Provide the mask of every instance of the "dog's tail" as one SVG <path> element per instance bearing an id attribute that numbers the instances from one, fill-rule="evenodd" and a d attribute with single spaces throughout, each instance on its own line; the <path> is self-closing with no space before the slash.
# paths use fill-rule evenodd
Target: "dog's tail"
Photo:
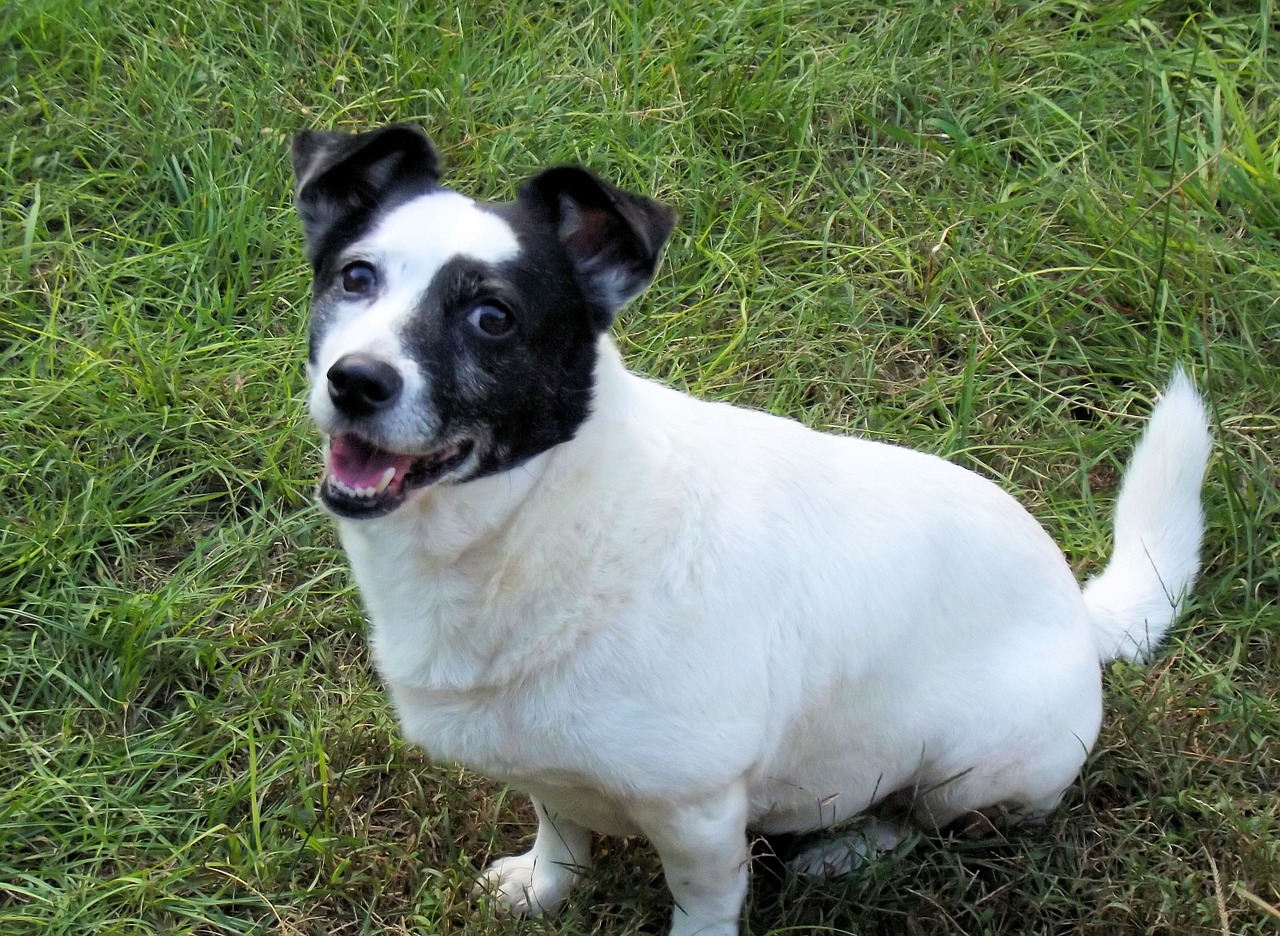
<path id="1" fill-rule="evenodd" d="M 1158 402 L 1124 474 L 1115 514 L 1115 544 L 1112 558 L 1104 570 L 1084 586 L 1084 598 L 1092 618 L 1100 659 L 1104 662 L 1114 659 L 1141 660 L 1158 645 L 1177 617 L 1198 570 L 1203 527 L 1201 489 L 1211 447 L 1206 407 L 1189 376 L 1178 368 Z"/>

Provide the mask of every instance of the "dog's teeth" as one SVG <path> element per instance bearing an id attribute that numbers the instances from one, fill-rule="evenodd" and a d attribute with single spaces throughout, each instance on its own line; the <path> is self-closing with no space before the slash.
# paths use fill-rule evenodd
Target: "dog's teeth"
<path id="1" fill-rule="evenodd" d="M 333 488 L 340 493 L 350 497 L 370 499 L 385 490 L 394 474 L 394 468 L 388 468 L 389 475 L 384 475 L 384 479 L 376 486 L 353 487 L 334 477 L 330 477 L 329 481 Z"/>

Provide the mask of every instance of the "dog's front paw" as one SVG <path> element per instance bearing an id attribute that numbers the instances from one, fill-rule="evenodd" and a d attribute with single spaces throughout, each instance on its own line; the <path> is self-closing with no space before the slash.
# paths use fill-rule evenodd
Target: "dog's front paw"
<path id="1" fill-rule="evenodd" d="M 475 887 L 476 894 L 489 894 L 498 898 L 502 908 L 516 914 L 534 916 L 555 911 L 564 903 L 579 876 L 575 870 L 558 863 L 541 858 L 532 851 L 526 854 L 499 859 L 491 864 L 480 876 Z"/>

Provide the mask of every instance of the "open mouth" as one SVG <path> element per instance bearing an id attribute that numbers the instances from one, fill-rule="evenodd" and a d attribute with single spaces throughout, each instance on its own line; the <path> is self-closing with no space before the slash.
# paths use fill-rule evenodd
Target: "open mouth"
<path id="1" fill-rule="evenodd" d="M 456 440 L 425 453 L 397 453 L 382 449 L 351 433 L 341 433 L 331 436 L 325 475 L 320 486 L 320 497 L 327 507 L 340 516 L 356 519 L 372 518 L 387 514 L 399 506 L 411 492 L 435 483 L 466 459 L 473 447 L 473 441 L 464 439 Z"/>

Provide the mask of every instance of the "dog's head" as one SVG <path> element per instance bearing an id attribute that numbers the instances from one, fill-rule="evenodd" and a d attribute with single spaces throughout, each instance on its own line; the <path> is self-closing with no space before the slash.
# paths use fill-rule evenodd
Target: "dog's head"
<path id="1" fill-rule="evenodd" d="M 335 514 L 352 519 L 385 515 L 431 484 L 459 483 L 506 470 L 572 437 L 590 412 L 597 342 L 620 308 L 648 285 L 674 223 L 674 212 L 649 198 L 620 191 L 581 167 L 553 167 L 528 180 L 511 203 L 479 203 L 441 186 L 439 160 L 427 136 L 410 127 L 393 126 L 358 135 L 304 131 L 293 142 L 296 199 L 314 276 L 308 363 L 310 413 L 329 440 L 321 499 Z"/>

